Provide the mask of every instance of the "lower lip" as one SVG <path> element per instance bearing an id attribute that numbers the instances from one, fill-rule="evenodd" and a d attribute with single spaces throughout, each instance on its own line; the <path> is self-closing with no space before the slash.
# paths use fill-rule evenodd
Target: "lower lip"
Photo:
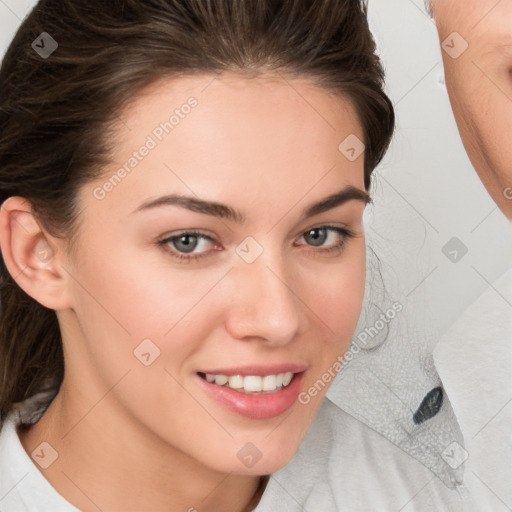
<path id="1" fill-rule="evenodd" d="M 294 403 L 297 399 L 301 388 L 305 371 L 298 374 L 295 374 L 288 386 L 279 391 L 256 394 L 247 394 L 230 388 L 225 386 L 219 386 L 208 382 L 197 374 L 197 377 L 203 386 L 208 394 L 232 411 L 251 419 L 266 419 L 276 417 L 288 410 Z"/>

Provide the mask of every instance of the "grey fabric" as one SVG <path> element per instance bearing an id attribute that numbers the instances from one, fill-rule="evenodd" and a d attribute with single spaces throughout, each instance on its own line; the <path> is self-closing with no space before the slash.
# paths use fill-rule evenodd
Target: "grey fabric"
<path id="1" fill-rule="evenodd" d="M 428 339 L 425 332 L 409 332 L 407 320 L 408 312 L 404 309 L 387 321 L 382 322 L 382 316 L 397 310 L 394 306 L 398 302 L 391 298 L 381 278 L 378 259 L 369 248 L 367 254 L 366 284 L 363 308 L 352 343 L 342 367 L 327 395 L 335 404 L 380 434 L 433 472 L 447 487 L 454 488 L 462 482 L 464 477 L 466 452 L 462 433 L 451 404 L 435 367 L 432 354 L 435 340 Z"/>

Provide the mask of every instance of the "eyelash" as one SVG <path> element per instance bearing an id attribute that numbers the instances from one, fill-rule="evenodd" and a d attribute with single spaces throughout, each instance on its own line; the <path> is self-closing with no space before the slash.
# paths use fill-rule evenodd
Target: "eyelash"
<path id="1" fill-rule="evenodd" d="M 172 257 L 182 261 L 190 262 L 209 256 L 209 253 L 203 253 L 186 255 L 177 251 L 169 249 L 169 244 L 173 241 L 185 236 L 191 236 L 208 240 L 214 243 L 217 243 L 214 239 L 200 232 L 192 230 L 193 231 L 186 231 L 174 236 L 166 238 L 157 242 L 158 246 L 162 247 L 166 252 L 170 253 Z M 326 249 L 314 249 L 309 252 L 325 254 L 330 254 L 336 251 L 340 251 L 345 245 L 348 240 L 355 237 L 355 233 L 347 228 L 342 228 L 338 226 L 325 225 L 312 228 L 303 233 L 302 236 L 306 235 L 311 231 L 324 229 L 334 231 L 340 235 L 342 235 L 340 242 Z"/>

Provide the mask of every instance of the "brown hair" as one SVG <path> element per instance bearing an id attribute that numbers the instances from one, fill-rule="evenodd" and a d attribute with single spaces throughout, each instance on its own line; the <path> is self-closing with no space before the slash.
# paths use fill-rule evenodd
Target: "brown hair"
<path id="1" fill-rule="evenodd" d="M 251 76 L 275 71 L 311 79 L 318 85 L 342 94 L 353 102 L 363 128 L 366 148 L 364 156 L 365 186 L 369 190 L 372 173 L 387 149 L 394 129 L 394 109 L 383 90 L 384 75 L 367 22 L 367 7 L 364 0 L 114 0 L 41 0 L 21 25 L 6 53 L 0 72 L 0 202 L 11 196 L 20 196 L 29 200 L 40 221 L 50 233 L 73 240 L 77 228 L 76 193 L 82 185 L 101 176 L 114 142 L 107 137 L 116 120 L 116 113 L 147 86 L 161 78 L 197 73 L 241 72 Z M 41 305 L 21 290 L 7 270 L 3 259 L 0 263 L 0 414 L 2 423 L 14 404 L 36 393 L 50 380 L 62 382 L 64 367 L 61 335 L 55 312 Z M 59 44 L 53 53 L 42 56 L 34 45 L 44 31 Z"/>

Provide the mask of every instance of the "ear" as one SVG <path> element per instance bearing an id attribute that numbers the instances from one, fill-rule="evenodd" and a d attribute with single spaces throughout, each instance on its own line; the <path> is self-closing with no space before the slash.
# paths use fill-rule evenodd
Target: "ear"
<path id="1" fill-rule="evenodd" d="M 65 309 L 71 307 L 70 298 L 67 286 L 67 274 L 62 266 L 63 251 L 58 251 L 57 240 L 47 233 L 33 214 L 31 203 L 22 197 L 12 196 L 5 200 L 0 209 L 0 246 L 3 258 L 8 271 L 19 286 L 30 296 L 45 307 L 56 310 Z"/>

